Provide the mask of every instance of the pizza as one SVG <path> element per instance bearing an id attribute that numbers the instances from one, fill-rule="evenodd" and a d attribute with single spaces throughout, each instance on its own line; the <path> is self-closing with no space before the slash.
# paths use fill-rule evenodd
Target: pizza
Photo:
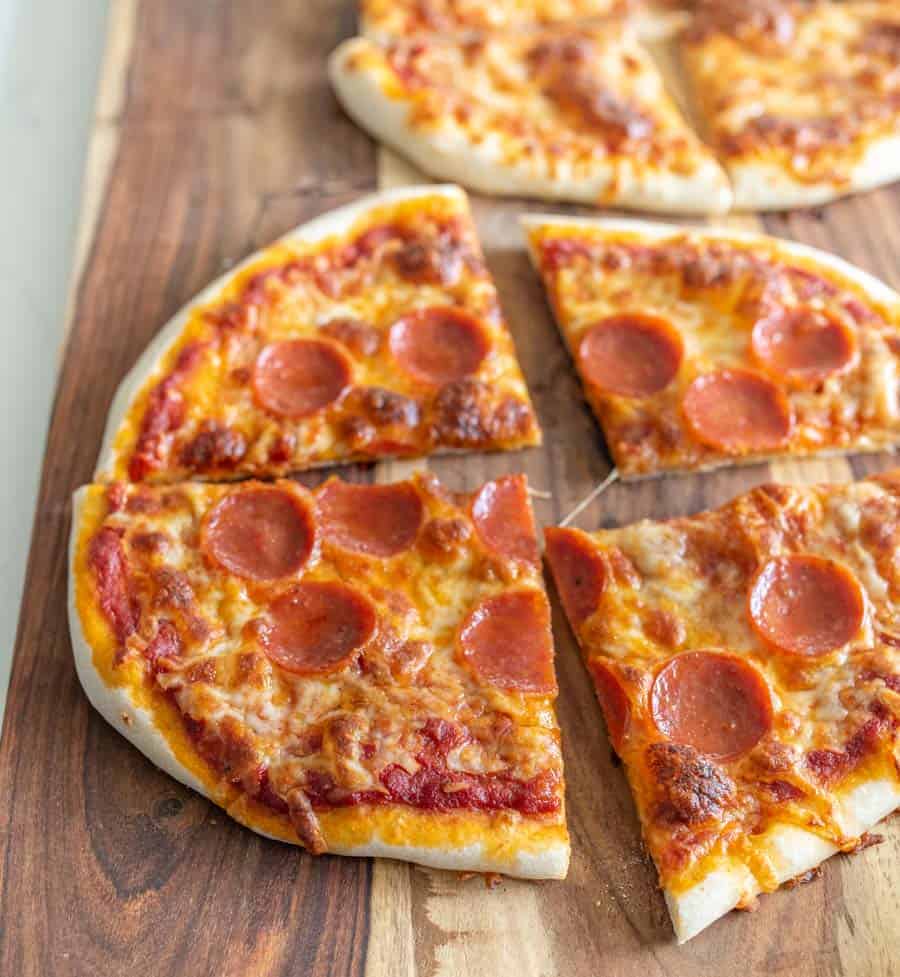
<path id="1" fill-rule="evenodd" d="M 472 189 L 496 195 L 523 196 L 671 212 L 704 214 L 722 212 L 730 207 L 731 193 L 724 171 L 680 115 L 652 58 L 621 24 L 480 35 L 463 39 L 432 37 L 377 42 L 362 38 L 349 39 L 336 50 L 330 61 L 331 84 L 349 115 L 373 136 L 401 153 L 432 177 L 457 181 Z"/>
<path id="2" fill-rule="evenodd" d="M 651 39 L 668 37 L 683 24 L 692 0 L 497 0 L 489 4 L 480 0 L 361 0 L 360 33 L 377 40 L 418 37 L 425 35 L 468 35 L 487 32 L 506 32 L 531 29 L 535 27 L 609 20 L 627 21 Z"/>
<path id="3" fill-rule="evenodd" d="M 636 8 L 635 0 L 500 0 L 487 4 L 479 0 L 361 0 L 361 34 L 377 38 L 405 38 L 425 34 L 450 34 L 546 25 L 574 20 L 625 14 Z"/>
<path id="4" fill-rule="evenodd" d="M 679 942 L 687 940 L 734 907 L 749 908 L 757 895 L 807 874 L 836 851 L 850 852 L 874 840 L 867 832 L 900 805 L 900 566 L 895 558 L 900 541 L 900 472 L 854 484 L 807 487 L 764 485 L 713 511 L 662 522 L 642 522 L 620 529 L 587 534 L 574 529 L 547 529 L 547 559 L 601 705 L 612 746 L 621 758 L 635 799 L 645 842 L 657 868 Z"/>
<path id="5" fill-rule="evenodd" d="M 589 403 L 602 426 L 610 454 L 621 476 L 629 478 L 789 456 L 891 449 L 900 440 L 900 297 L 881 282 L 829 254 L 802 245 L 757 234 L 723 230 L 681 228 L 644 222 L 547 217 L 525 218 L 532 258 L 542 277 L 563 338 L 573 356 Z"/>
<path id="6" fill-rule="evenodd" d="M 736 207 L 761 210 L 820 204 L 850 192 L 872 188 L 900 178 L 900 10 L 894 2 L 801 3 L 788 0 L 706 0 L 682 38 L 681 55 L 705 131 L 732 179 Z"/>
<path id="7" fill-rule="evenodd" d="M 122 481 L 84 487 L 75 495 L 70 560 L 70 623 L 78 675 L 91 702 L 110 723 L 161 768 L 224 808 L 233 818 L 261 834 L 304 846 L 309 852 L 389 856 L 438 867 L 555 879 L 565 876 L 569 855 L 559 734 L 553 708 L 556 691 L 549 606 L 543 585 L 536 533 L 524 476 L 498 478 L 471 495 L 449 493 L 432 475 L 386 485 L 359 485 L 331 478 L 312 493 L 293 481 L 158 485 Z"/>
<path id="8" fill-rule="evenodd" d="M 538 444 L 540 431 L 463 192 L 452 186 L 400 189 L 370 196 L 303 226 L 244 262 L 197 297 L 160 332 L 119 388 L 111 409 L 95 479 L 165 482 L 267 477 L 334 463 L 453 451 L 513 449 Z"/>

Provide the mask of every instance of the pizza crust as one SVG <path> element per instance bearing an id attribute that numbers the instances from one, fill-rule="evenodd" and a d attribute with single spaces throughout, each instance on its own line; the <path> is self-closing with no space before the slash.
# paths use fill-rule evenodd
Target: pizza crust
<path id="1" fill-rule="evenodd" d="M 267 831 L 243 796 L 230 804 L 228 791 L 219 791 L 199 777 L 177 757 L 151 711 L 135 702 L 126 686 L 111 686 L 105 682 L 94 663 L 94 654 L 85 634 L 77 601 L 77 559 L 83 525 L 83 513 L 90 486 L 83 486 L 73 494 L 72 519 L 69 543 L 69 576 L 67 601 L 70 635 L 77 676 L 90 703 L 110 725 L 160 769 L 176 780 L 225 809 L 232 818 L 264 837 L 300 846 L 299 840 L 285 821 L 285 832 Z M 502 825 L 497 831 L 508 832 L 508 839 L 503 838 L 503 851 L 509 857 L 495 857 L 483 843 L 454 846 L 399 844 L 383 840 L 375 830 L 365 843 L 353 846 L 329 845 L 329 853 L 360 857 L 386 857 L 452 871 L 490 872 L 530 879 L 562 879 L 567 875 L 570 853 L 568 842 L 559 841 L 536 847 L 526 844 L 517 847 L 515 828 Z M 360 825 L 366 827 L 366 814 L 354 808 L 349 817 L 358 816 Z"/>
<path id="2" fill-rule="evenodd" d="M 459 129 L 447 127 L 424 134 L 409 124 L 409 105 L 405 100 L 385 95 L 377 73 L 354 70 L 347 66 L 357 52 L 369 42 L 356 37 L 338 46 L 329 59 L 329 77 L 337 96 L 352 119 L 376 139 L 399 152 L 432 178 L 455 181 L 470 189 L 490 195 L 537 198 L 595 205 L 605 203 L 627 208 L 677 214 L 707 215 L 727 212 L 731 203 L 731 190 L 718 163 L 711 159 L 698 159 L 696 170 L 690 176 L 659 169 L 642 175 L 629 168 L 597 165 L 591 177 L 552 176 L 537 163 L 510 165 L 503 162 L 501 149 L 490 138 L 474 144 Z"/>
<path id="3" fill-rule="evenodd" d="M 282 244 L 299 243 L 311 245 L 346 232 L 369 211 L 405 201 L 425 197 L 442 197 L 466 207 L 466 195 L 459 187 L 446 185 L 425 185 L 395 188 L 369 195 L 299 226 L 268 246 L 250 255 L 204 289 L 170 319 L 160 330 L 119 385 L 110 406 L 94 477 L 94 482 L 107 482 L 113 479 L 116 467 L 115 439 L 135 398 L 150 378 L 160 370 L 167 353 L 177 340 L 197 309 L 212 302 L 243 270 L 258 261 L 271 248 Z"/>
<path id="4" fill-rule="evenodd" d="M 739 905 L 748 905 L 763 890 L 749 868 L 742 861 L 713 870 L 692 887 L 682 892 L 665 891 L 665 897 L 678 943 L 684 943 Z M 781 823 L 773 826 L 759 839 L 759 849 L 768 859 L 779 886 L 814 869 L 840 850 L 837 846 L 815 834 L 791 824 Z M 900 783 L 888 780 L 870 780 L 859 785 L 840 799 L 841 823 L 851 841 L 873 828 L 900 807 Z"/>
<path id="5" fill-rule="evenodd" d="M 806 181 L 797 179 L 783 166 L 763 160 L 749 160 L 726 163 L 734 194 L 734 209 L 750 211 L 771 211 L 822 205 L 849 194 L 871 190 L 900 179 L 900 136 L 886 136 L 870 142 L 855 165 L 848 172 L 846 181 L 837 182 Z"/>
<path id="6" fill-rule="evenodd" d="M 685 227 L 666 223 L 640 219 L 567 216 L 535 213 L 521 216 L 521 223 L 527 232 L 549 225 L 594 228 L 611 233 L 627 233 L 639 235 L 649 240 L 659 240 L 687 234 L 690 238 L 701 241 L 735 242 L 749 244 L 776 244 L 779 250 L 788 255 L 817 263 L 824 268 L 835 272 L 864 290 L 878 303 L 895 309 L 900 315 L 900 294 L 881 280 L 836 255 L 805 244 L 752 231 L 710 227 Z M 538 257 L 528 237 L 527 244 L 532 263 L 539 268 Z"/>

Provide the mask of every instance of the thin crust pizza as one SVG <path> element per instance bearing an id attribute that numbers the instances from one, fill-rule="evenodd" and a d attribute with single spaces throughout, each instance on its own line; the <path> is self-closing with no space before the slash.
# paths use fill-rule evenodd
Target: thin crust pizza
<path id="1" fill-rule="evenodd" d="M 109 722 L 160 767 L 226 809 L 231 816 L 257 832 L 320 852 L 396 857 L 438 867 L 545 878 L 564 877 L 569 855 L 559 734 L 553 709 L 556 691 L 550 618 L 525 478 L 503 477 L 466 496 L 449 493 L 431 476 L 372 487 L 330 479 L 312 493 L 292 481 L 164 486 L 121 482 L 84 487 L 75 496 L 70 559 L 70 623 L 78 675 L 91 702 Z"/>
<path id="2" fill-rule="evenodd" d="M 196 298 L 163 329 L 119 388 L 111 409 L 95 479 L 174 482 L 194 478 L 216 480 L 280 474 L 335 463 L 451 451 L 513 449 L 540 443 L 540 431 L 463 192 L 455 187 L 407 188 L 376 194 L 301 227 L 239 266 Z"/>
<path id="3" fill-rule="evenodd" d="M 866 833 L 900 805 L 900 574 L 895 556 L 900 540 L 900 483 L 896 474 L 876 480 L 805 488 L 765 485 L 714 511 L 665 522 L 643 522 L 620 529 L 589 534 L 571 529 L 547 529 L 547 559 L 604 712 L 611 743 L 624 762 L 647 846 L 655 862 L 679 942 L 687 940 L 734 907 L 749 907 L 757 895 L 805 875 L 836 851 L 850 852 L 874 840 Z"/>
<path id="4" fill-rule="evenodd" d="M 481 0 L 361 0 L 360 33 L 373 38 L 408 38 L 426 34 L 454 34 L 533 27 L 629 13 L 636 7 L 634 0 L 497 0 L 489 4 Z"/>
<path id="5" fill-rule="evenodd" d="M 652 58 L 620 23 L 450 39 L 433 37 L 379 43 L 358 37 L 339 46 L 330 62 L 331 83 L 347 111 L 366 131 L 401 153 L 432 177 L 452 180 L 489 194 L 522 196 L 679 213 L 720 213 L 730 208 L 731 192 L 722 168 L 681 117 Z"/>
<path id="6" fill-rule="evenodd" d="M 647 222 L 547 217 L 525 218 L 532 258 L 543 279 L 559 328 L 576 364 L 589 403 L 602 426 L 614 463 L 624 478 L 762 460 L 776 456 L 893 449 L 900 437 L 900 296 L 879 281 L 831 255 L 799 244 L 757 234 L 723 230 L 685 229 Z"/>
<path id="7" fill-rule="evenodd" d="M 803 3 L 790 0 L 707 0 L 700 7 L 681 41 L 681 55 L 704 129 L 731 176 L 736 208 L 766 210 L 821 204 L 851 192 L 871 188 L 900 179 L 900 11 L 894 2 Z"/>

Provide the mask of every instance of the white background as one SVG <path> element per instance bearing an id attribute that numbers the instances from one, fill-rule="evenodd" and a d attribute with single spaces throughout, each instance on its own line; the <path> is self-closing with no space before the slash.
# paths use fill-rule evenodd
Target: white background
<path id="1" fill-rule="evenodd" d="M 0 334 L 4 353 L 0 359 L 0 458 L 6 459 L 0 478 L 0 716 L 4 706 L 47 428 L 58 365 L 90 124 L 105 39 L 107 0 L 0 0 Z"/>

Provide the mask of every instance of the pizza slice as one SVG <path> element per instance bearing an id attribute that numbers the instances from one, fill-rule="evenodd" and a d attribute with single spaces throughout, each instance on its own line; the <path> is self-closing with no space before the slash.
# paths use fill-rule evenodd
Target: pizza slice
<path id="1" fill-rule="evenodd" d="M 758 210 L 816 205 L 855 191 L 868 189 L 900 179 L 900 10 L 894 2 L 803 3 L 786 0 L 706 0 L 682 40 L 681 53 L 697 107 L 709 138 L 731 176 L 736 207 Z"/>
<path id="2" fill-rule="evenodd" d="M 121 385 L 112 406 L 95 479 L 172 482 L 193 478 L 217 480 L 251 476 L 270 477 L 306 468 L 344 462 L 451 451 L 511 449 L 540 443 L 540 431 L 463 192 L 451 186 L 400 189 L 368 197 L 301 227 L 240 265 L 196 298 L 163 329 Z"/>
<path id="3" fill-rule="evenodd" d="M 559 734 L 553 711 L 556 693 L 549 605 L 544 591 L 535 529 L 524 476 L 500 477 L 471 495 L 450 494 L 431 476 L 374 487 L 330 479 L 313 493 L 291 481 L 165 486 L 121 482 L 84 487 L 75 496 L 70 558 L 70 624 L 78 675 L 91 702 L 113 726 L 167 773 L 221 805 L 233 818 L 259 833 L 321 852 L 394 857 L 438 867 L 555 879 L 565 876 L 569 855 Z"/>
<path id="4" fill-rule="evenodd" d="M 480 0 L 361 0 L 360 33 L 373 38 L 405 38 L 426 34 L 450 34 L 529 27 L 629 13 L 636 7 L 634 0 L 500 0 L 487 4 Z"/>
<path id="5" fill-rule="evenodd" d="M 377 40 L 419 37 L 426 35 L 465 35 L 490 31 L 511 31 L 616 18 L 626 20 L 648 37 L 664 37 L 670 35 L 684 23 L 691 0 L 497 0 L 488 4 L 481 0 L 361 0 L 360 33 Z"/>
<path id="6" fill-rule="evenodd" d="M 611 744 L 622 759 L 635 800 L 645 842 L 656 865 L 679 943 L 688 940 L 734 907 L 748 908 L 756 897 L 810 872 L 836 851 L 851 852 L 875 840 L 866 833 L 900 805 L 900 603 L 900 572 L 895 556 L 900 540 L 900 477 L 800 489 L 776 484 L 759 487 L 720 509 L 666 522 L 643 522 L 621 529 L 590 534 L 571 529 L 547 529 L 547 558 L 605 716 Z"/>
<path id="7" fill-rule="evenodd" d="M 614 463 L 624 478 L 763 460 L 779 455 L 802 456 L 828 452 L 871 451 L 893 448 L 900 438 L 900 296 L 879 281 L 831 255 L 805 246 L 758 234 L 724 230 L 690 229 L 633 221 L 547 217 L 525 218 L 532 258 L 542 276 L 563 337 L 574 358 L 589 403 L 602 426 Z"/>
<path id="8" fill-rule="evenodd" d="M 408 158 L 431 177 L 456 180 L 470 188 L 492 194 L 522 196 L 683 213 L 713 213 L 728 210 L 731 197 L 727 179 L 714 157 L 687 125 L 667 91 L 652 58 L 619 23 L 478 36 L 463 40 L 432 37 L 379 43 L 363 38 L 350 39 L 337 49 L 330 62 L 331 83 L 347 111 L 364 129 Z"/>

